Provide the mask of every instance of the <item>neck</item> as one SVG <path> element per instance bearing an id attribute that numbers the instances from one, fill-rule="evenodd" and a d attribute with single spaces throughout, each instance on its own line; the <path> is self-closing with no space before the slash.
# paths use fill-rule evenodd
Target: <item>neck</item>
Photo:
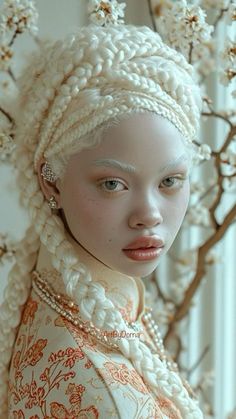
<path id="1" fill-rule="evenodd" d="M 83 263 L 88 269 L 94 282 L 100 283 L 104 288 L 107 296 L 113 303 L 121 313 L 124 319 L 130 322 L 138 320 L 142 315 L 144 308 L 145 291 L 143 283 L 141 279 L 137 277 L 132 277 L 117 271 L 115 271 L 110 268 L 97 259 L 84 248 L 76 241 L 72 238 L 70 234 L 66 232 L 66 238 L 73 246 L 78 257 L 79 262 Z M 52 255 L 42 243 L 41 245 L 38 260 L 36 268 L 39 273 L 43 271 L 50 271 L 50 275 L 47 276 L 47 279 L 57 292 L 65 293 L 65 287 L 61 276 L 54 268 L 52 264 Z"/>

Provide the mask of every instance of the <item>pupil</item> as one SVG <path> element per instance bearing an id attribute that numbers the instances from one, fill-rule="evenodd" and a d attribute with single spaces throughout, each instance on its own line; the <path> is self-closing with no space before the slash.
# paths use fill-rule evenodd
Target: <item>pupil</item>
<path id="1" fill-rule="evenodd" d="M 165 179 L 166 184 L 168 185 L 172 185 L 173 182 L 171 178 L 166 178 L 168 179 Z"/>
<path id="2" fill-rule="evenodd" d="M 107 188 L 111 190 L 115 189 L 116 185 L 117 187 L 117 181 L 113 180 L 109 180 L 111 181 L 106 181 L 106 186 L 109 187 Z"/>

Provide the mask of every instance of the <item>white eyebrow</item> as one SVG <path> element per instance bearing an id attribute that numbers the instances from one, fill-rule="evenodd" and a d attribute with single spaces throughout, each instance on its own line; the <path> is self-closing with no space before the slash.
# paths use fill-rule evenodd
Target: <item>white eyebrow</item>
<path id="1" fill-rule="evenodd" d="M 129 173 L 136 173 L 137 171 L 135 167 L 129 164 L 113 159 L 97 159 L 99 160 L 94 160 L 93 163 L 97 166 L 114 167 Z M 165 166 L 158 172 L 160 174 L 164 172 L 175 168 L 183 161 L 189 160 L 186 154 L 184 153 L 179 157 L 171 162 L 170 162 Z"/>
<path id="2" fill-rule="evenodd" d="M 183 154 L 171 162 L 170 162 L 165 166 L 161 169 L 159 173 L 163 173 L 162 172 L 171 170 L 177 168 L 179 164 L 188 160 L 188 157 L 185 152 L 184 154 Z"/>
<path id="3" fill-rule="evenodd" d="M 114 159 L 98 159 L 93 162 L 96 166 L 115 167 L 129 173 L 135 173 L 136 171 L 135 167 L 129 164 L 124 163 L 116 160 Z"/>

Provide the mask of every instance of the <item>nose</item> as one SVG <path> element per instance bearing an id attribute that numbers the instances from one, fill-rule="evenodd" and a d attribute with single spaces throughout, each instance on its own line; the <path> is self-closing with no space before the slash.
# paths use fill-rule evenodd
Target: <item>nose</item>
<path id="1" fill-rule="evenodd" d="M 138 229 L 149 228 L 153 227 L 163 222 L 163 218 L 158 204 L 156 203 L 158 202 L 151 202 L 147 200 L 143 199 L 142 204 L 139 206 L 130 214 L 129 219 L 129 227 Z"/>

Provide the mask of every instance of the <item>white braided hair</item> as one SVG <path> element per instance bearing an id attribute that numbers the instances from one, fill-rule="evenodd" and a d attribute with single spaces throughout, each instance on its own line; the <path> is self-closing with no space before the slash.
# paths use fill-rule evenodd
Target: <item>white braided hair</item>
<path id="1" fill-rule="evenodd" d="M 69 157 L 84 148 L 95 145 L 102 137 L 102 130 L 114 122 L 135 112 L 153 112 L 170 120 L 182 133 L 187 146 L 192 144 L 198 132 L 201 103 L 199 88 L 195 85 L 193 69 L 180 54 L 165 45 L 157 34 L 146 26 L 98 27 L 91 24 L 65 39 L 43 47 L 41 54 L 35 55 L 19 81 L 20 93 L 19 107 L 16 117 L 16 147 L 13 157 L 13 161 L 18 172 L 18 179 L 23 204 L 29 209 L 32 224 L 19 246 L 16 255 L 16 263 L 10 273 L 0 314 L 0 418 L 6 418 L 7 404 L 8 369 L 17 328 L 20 322 L 22 309 L 29 293 L 31 281 L 30 277 L 35 265 L 40 244 L 44 244 L 52 255 L 53 267 L 61 273 L 68 295 L 74 299 L 84 320 L 89 320 L 97 327 L 105 329 L 128 330 L 120 313 L 106 296 L 104 288 L 93 281 L 87 268 L 81 264 L 73 247 L 66 238 L 64 225 L 58 215 L 52 214 L 40 188 L 37 173 L 38 163 L 42 156 L 48 160 L 57 176 L 62 177 Z M 136 337 L 132 339 L 114 339 L 120 350 L 130 361 L 155 394 L 161 394 L 173 401 L 179 409 L 183 418 L 198 419 L 203 417 L 198 405 L 189 395 L 178 375 L 167 369 L 157 355 L 153 355 L 147 346 Z"/>

